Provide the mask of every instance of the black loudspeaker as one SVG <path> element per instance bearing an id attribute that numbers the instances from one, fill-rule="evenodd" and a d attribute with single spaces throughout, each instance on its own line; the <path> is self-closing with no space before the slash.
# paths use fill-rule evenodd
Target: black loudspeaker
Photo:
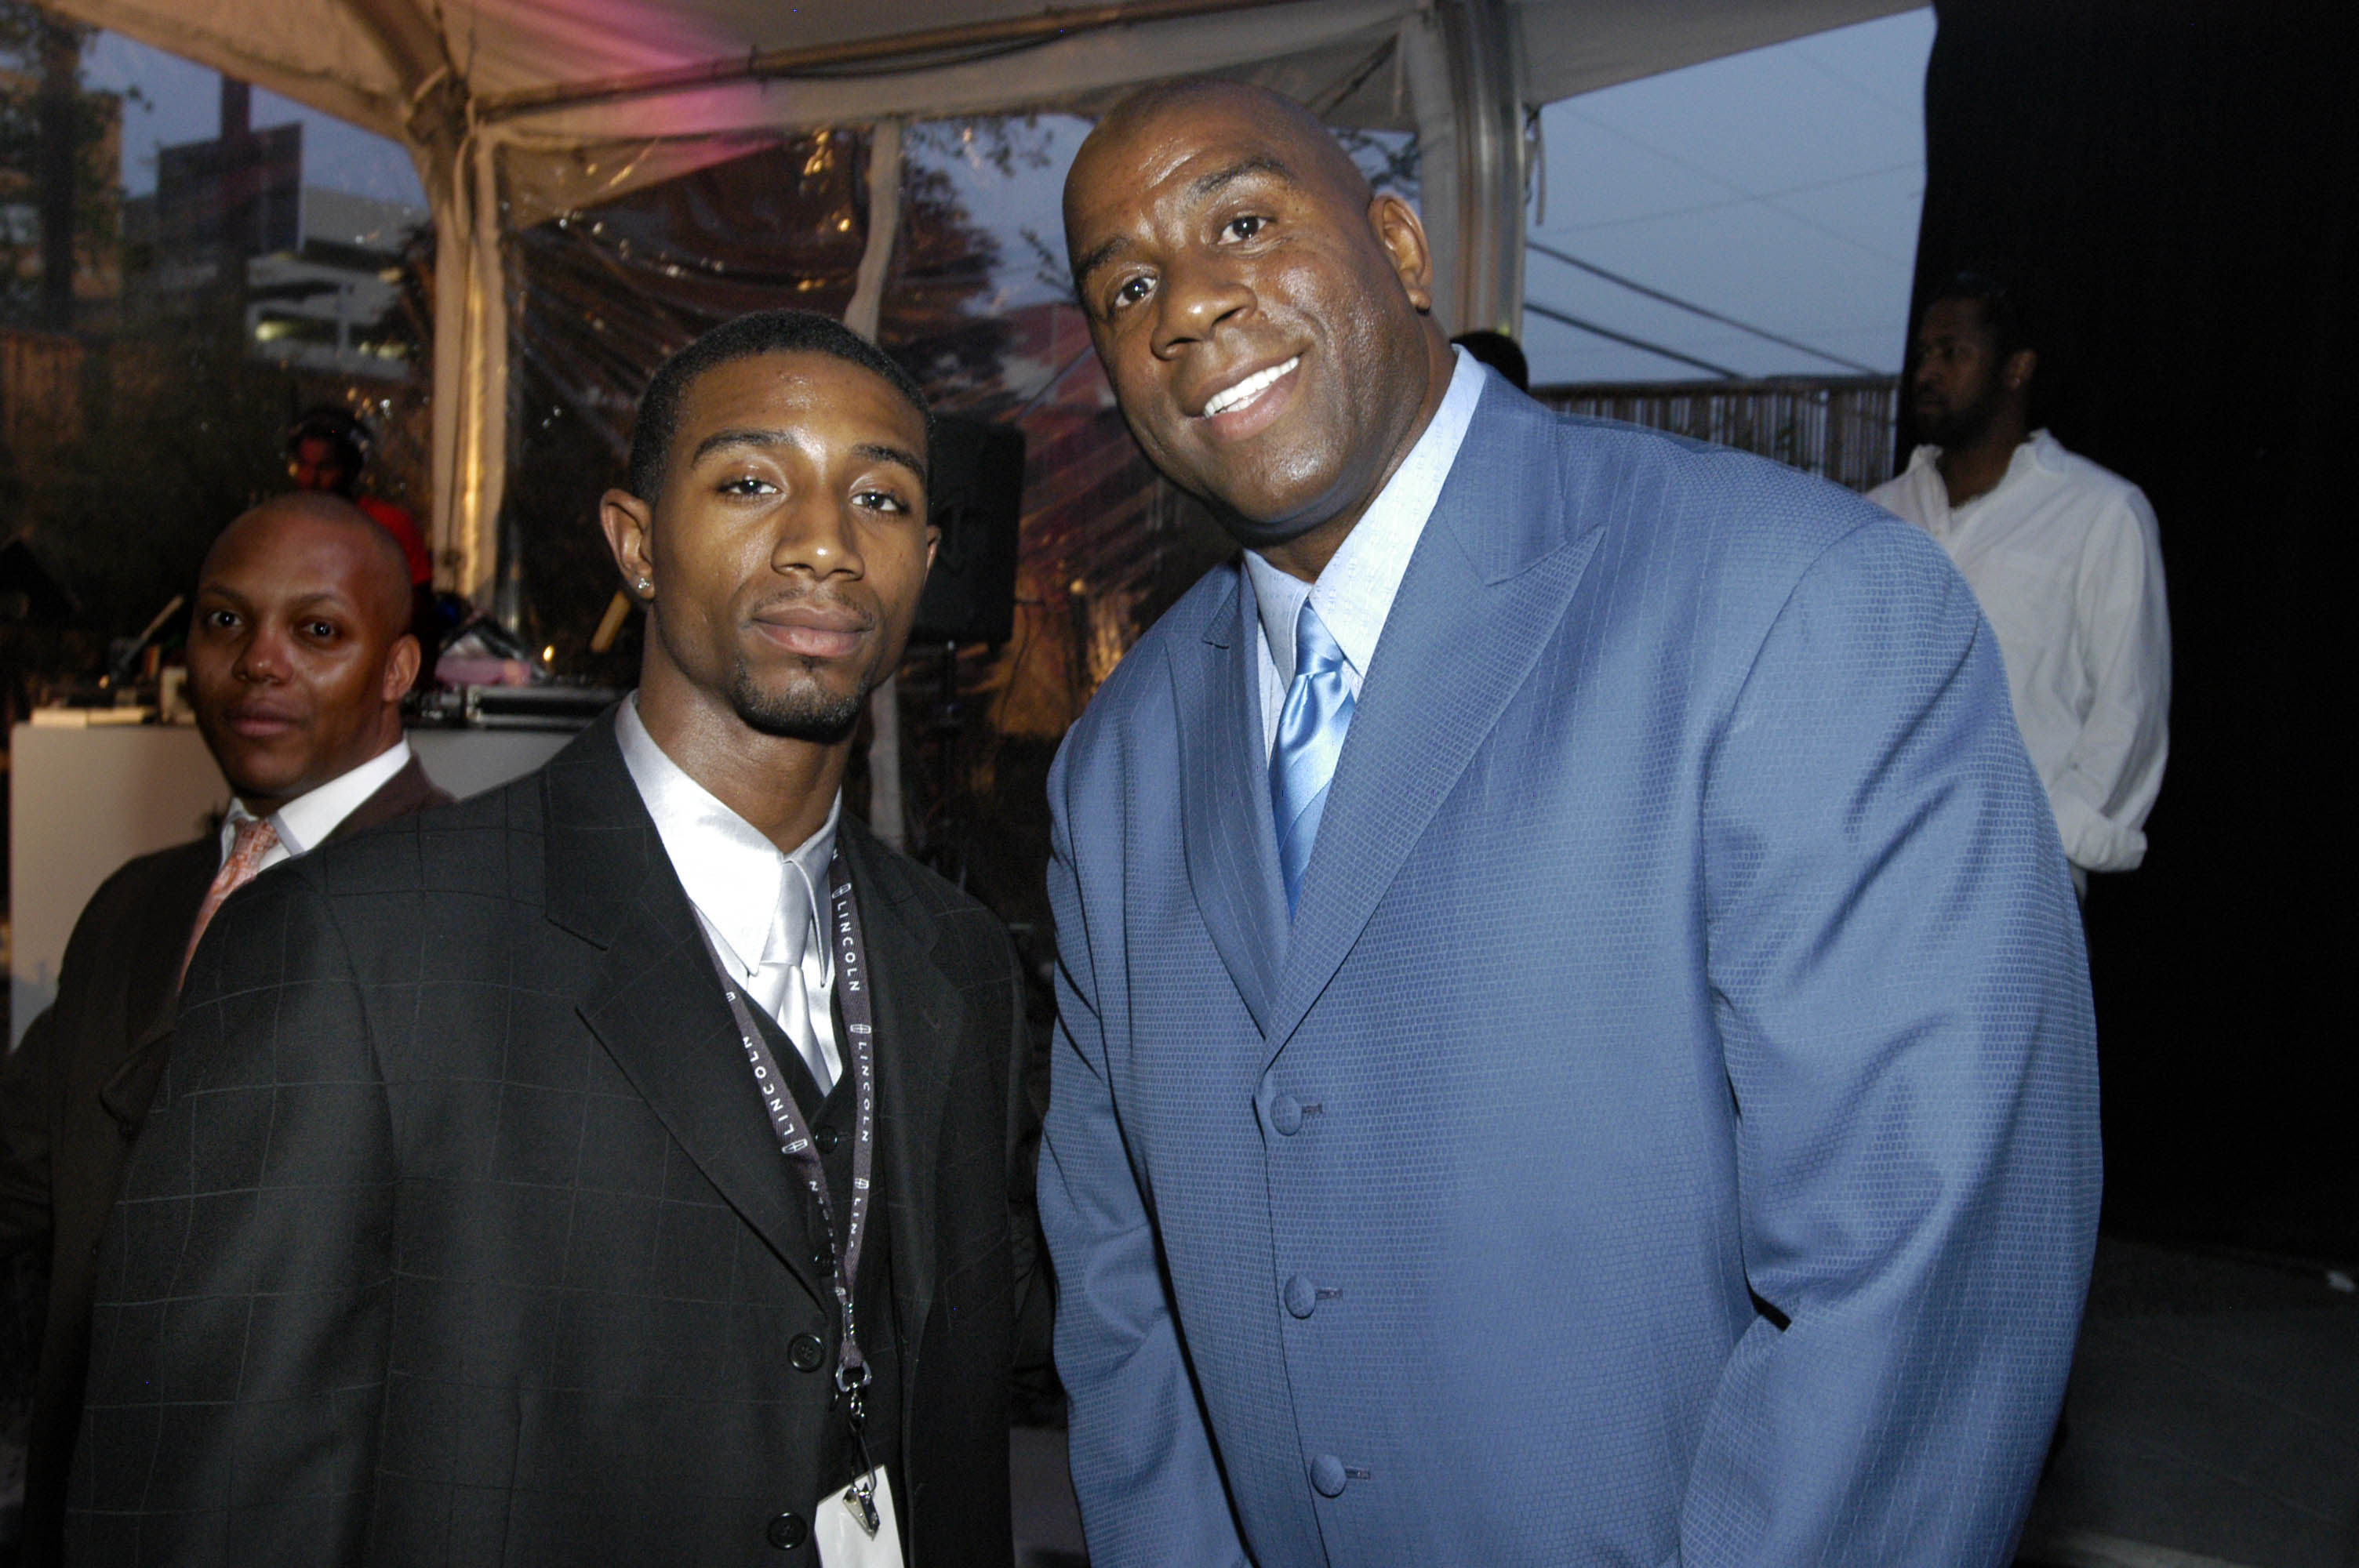
<path id="1" fill-rule="evenodd" d="M 937 416 L 930 452 L 929 515 L 941 535 L 936 557 L 922 594 L 911 636 L 911 643 L 1004 643 L 1011 637 L 1026 446 L 1021 430 L 955 416 Z"/>

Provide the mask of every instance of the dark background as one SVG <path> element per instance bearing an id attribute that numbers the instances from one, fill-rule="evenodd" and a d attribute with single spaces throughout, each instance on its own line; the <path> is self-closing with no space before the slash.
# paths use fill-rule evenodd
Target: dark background
<path id="1" fill-rule="evenodd" d="M 2111 1228 L 2315 1256 L 2359 1255 L 2359 1075 L 2347 1006 L 2353 846 L 2350 748 L 2351 466 L 2359 418 L 2354 214 L 2359 200 L 2359 6 L 2179 0 L 1936 0 L 1939 30 L 1927 81 L 1928 176 L 1917 293 L 1962 262 L 2031 276 L 2061 310 L 2070 334 L 2041 357 L 2044 419 L 2063 442 L 2140 483 L 2158 513 L 2175 637 L 2170 758 L 2141 870 L 2095 881 L 2087 909 L 2102 1042 Z"/>

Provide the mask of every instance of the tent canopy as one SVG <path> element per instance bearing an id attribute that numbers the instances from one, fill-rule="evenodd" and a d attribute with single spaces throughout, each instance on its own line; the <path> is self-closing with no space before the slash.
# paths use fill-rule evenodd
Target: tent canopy
<path id="1" fill-rule="evenodd" d="M 1138 81 L 1212 71 L 1253 78 L 1299 98 L 1339 124 L 1417 130 L 1424 151 L 1423 199 L 1440 274 L 1437 296 L 1452 325 L 1519 325 L 1525 108 L 1624 81 L 1904 9 L 1909 0 L 1125 0 L 1049 8 L 1032 0 L 930 0 L 919 6 L 865 0 L 44 0 L 59 11 L 237 77 L 408 146 L 432 202 L 439 238 L 435 368 L 435 532 L 452 585 L 483 599 L 495 567 L 495 530 L 505 469 L 506 359 L 502 234 L 727 157 L 744 135 L 1042 109 L 1088 114 Z M 850 318 L 873 327 L 875 300 L 855 298 Z"/>

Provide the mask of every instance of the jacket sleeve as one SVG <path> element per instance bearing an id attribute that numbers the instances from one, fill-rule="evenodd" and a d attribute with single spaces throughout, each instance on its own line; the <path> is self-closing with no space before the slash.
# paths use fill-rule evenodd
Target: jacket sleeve
<path id="1" fill-rule="evenodd" d="M 363 1559 L 389 1329 L 394 1159 L 388 1102 L 348 949 L 331 908 L 297 867 L 259 880 L 222 906 L 190 968 L 168 1072 L 137 1142 L 101 1249 L 89 1392 L 69 1497 L 67 1561 L 90 1563 L 340 1564 Z"/>
<path id="2" fill-rule="evenodd" d="M 2144 495 L 2134 489 L 2107 506 L 2090 530 L 2075 572 L 2074 654 L 2088 684 L 2088 699 L 2080 731 L 2049 793 L 2068 856 L 2074 864 L 2096 871 L 2129 871 L 2141 864 L 2147 845 L 2142 827 L 2158 795 L 2167 757 L 2171 666 L 2167 600 L 2156 521 Z"/>
<path id="3" fill-rule="evenodd" d="M 1050 1336 L 1054 1303 L 1053 1280 L 1042 1251 L 1037 1201 L 1040 1130 L 1045 1099 L 1048 1064 L 1027 1018 L 1027 985 L 1019 959 L 1009 945 L 1010 1037 L 1008 1043 L 1007 1163 L 1012 1272 L 1016 1292 L 1015 1370 L 1043 1377 L 1050 1359 Z"/>
<path id="4" fill-rule="evenodd" d="M 1098 1568 L 1185 1563 L 1202 1568 L 1245 1563 L 1245 1556 L 1178 1336 L 1152 1223 L 1128 1159 L 1109 1073 L 1098 980 L 1100 966 L 1121 974 L 1121 956 L 1095 953 L 1087 875 L 1119 877 L 1119 869 L 1079 866 L 1068 790 L 1071 742 L 1050 779 L 1052 840 L 1049 883 L 1059 943 L 1058 1011 L 1039 1181 L 1040 1219 L 1058 1278 L 1055 1360 L 1069 1398 L 1069 1455 L 1091 1561 Z M 1104 929 L 1119 929 L 1119 912 L 1096 912 Z"/>
<path id="5" fill-rule="evenodd" d="M 37 1015 L 17 1044 L 0 1064 L 0 1260 L 47 1246 L 52 1233 L 51 1179 L 51 1142 L 60 1089 L 54 1008 Z"/>
<path id="6" fill-rule="evenodd" d="M 1723 1366 L 1683 1499 L 1680 1561 L 1689 1568 L 1931 1563 L 1995 1568 L 2008 1562 L 2061 1399 L 2093 1246 L 2100 1184 L 2093 1029 L 2078 921 L 2057 834 L 2013 721 L 1999 654 L 1967 587 L 1932 546 L 1907 530 L 1875 524 L 1834 544 L 1806 572 L 1763 641 L 1711 758 L 1703 816 L 1709 978 L 1736 1114 L 1740 1214 L 1747 1282 L 1762 1305 Z"/>

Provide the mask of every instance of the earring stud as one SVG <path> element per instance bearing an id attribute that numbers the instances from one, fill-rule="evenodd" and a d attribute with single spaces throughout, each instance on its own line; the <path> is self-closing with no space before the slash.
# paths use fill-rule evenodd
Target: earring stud
<path id="1" fill-rule="evenodd" d="M 636 590 L 643 597 L 652 596 L 653 585 L 650 579 L 643 577 L 636 581 Z"/>

